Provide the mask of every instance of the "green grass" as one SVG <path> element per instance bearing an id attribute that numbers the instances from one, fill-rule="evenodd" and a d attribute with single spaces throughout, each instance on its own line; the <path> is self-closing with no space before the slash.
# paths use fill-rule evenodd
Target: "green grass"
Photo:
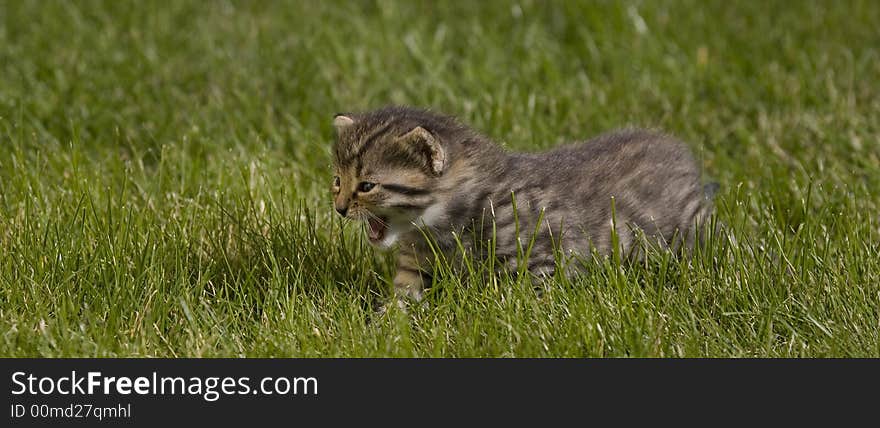
<path id="1" fill-rule="evenodd" d="M 880 356 L 880 1 L 748 2 L 682 0 L 633 2 L 443 2 L 128 2 L 4 1 L 0 9 L 0 356 Z M 333 113 L 368 109 L 392 103 L 429 107 L 455 115 L 513 150 L 537 150 L 628 125 L 663 128 L 693 146 L 708 177 L 721 183 L 717 216 L 737 237 L 718 236 L 689 262 L 656 252 L 643 265 L 623 267 L 597 261 L 580 277 L 560 280 L 540 298 L 526 285 L 501 273 L 482 284 L 450 275 L 437 282 L 423 306 L 368 322 L 375 296 L 388 292 L 392 258 L 373 252 L 356 226 L 343 224 L 332 211 L 329 190 Z"/>

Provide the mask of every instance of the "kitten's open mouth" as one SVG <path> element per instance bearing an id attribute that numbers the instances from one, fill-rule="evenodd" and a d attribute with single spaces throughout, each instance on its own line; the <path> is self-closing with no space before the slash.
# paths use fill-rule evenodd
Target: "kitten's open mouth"
<path id="1" fill-rule="evenodd" d="M 387 219 L 383 218 L 374 217 L 370 217 L 367 222 L 368 226 L 368 236 L 371 242 L 372 243 L 376 243 L 381 242 L 384 238 L 388 228 L 387 225 Z"/>

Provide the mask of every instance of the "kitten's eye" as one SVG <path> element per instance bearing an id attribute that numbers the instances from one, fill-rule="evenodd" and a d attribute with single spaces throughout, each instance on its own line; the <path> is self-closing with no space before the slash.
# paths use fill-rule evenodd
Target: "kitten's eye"
<path id="1" fill-rule="evenodd" d="M 363 192 L 365 193 L 371 191 L 376 185 L 376 183 L 368 182 L 361 182 L 358 186 L 358 190 L 359 192 Z"/>
<path id="2" fill-rule="evenodd" d="M 338 176 L 334 176 L 333 185 L 335 187 L 339 187 L 341 183 L 340 177 Z"/>

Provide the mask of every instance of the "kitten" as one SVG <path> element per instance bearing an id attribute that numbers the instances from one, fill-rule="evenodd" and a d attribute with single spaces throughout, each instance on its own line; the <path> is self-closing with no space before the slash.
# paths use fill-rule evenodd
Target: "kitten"
<path id="1" fill-rule="evenodd" d="M 512 269 L 517 269 L 518 251 L 533 241 L 527 269 L 535 275 L 552 275 L 556 266 L 554 250 L 563 250 L 566 255 L 589 256 L 594 250 L 603 255 L 611 255 L 615 237 L 622 254 L 638 254 L 638 236 L 643 236 L 662 247 L 691 249 L 698 228 L 702 227 L 712 210 L 711 196 L 716 186 L 702 187 L 699 169 L 687 147 L 671 137 L 642 130 L 625 130 L 541 153 L 509 153 L 451 117 L 407 107 L 390 107 L 359 114 L 340 114 L 333 118 L 338 137 L 334 148 L 334 179 L 335 210 L 344 217 L 364 221 L 370 244 L 381 249 L 399 248 L 393 286 L 400 303 L 408 299 L 419 300 L 432 271 L 433 251 L 454 252 L 458 248 L 456 237 L 477 237 L 470 242 L 486 242 L 487 237 L 495 236 L 494 255 Z M 481 251 L 465 239 L 459 240 L 477 253 Z"/>

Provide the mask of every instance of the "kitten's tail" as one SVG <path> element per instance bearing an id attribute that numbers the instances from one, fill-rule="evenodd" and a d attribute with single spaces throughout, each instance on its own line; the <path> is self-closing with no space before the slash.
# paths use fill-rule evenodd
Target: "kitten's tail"
<path id="1" fill-rule="evenodd" d="M 696 213 L 696 222 L 698 226 L 702 227 L 714 211 L 714 198 L 720 187 L 719 183 L 715 182 L 711 182 L 703 186 L 703 199 L 700 210 Z"/>
<path id="2" fill-rule="evenodd" d="M 694 216 L 692 224 L 696 226 L 696 236 L 690 239 L 696 238 L 700 244 L 705 242 L 707 232 L 712 228 L 710 219 L 714 211 L 714 198 L 720 188 L 719 182 L 711 182 L 703 186 L 703 197 L 700 208 Z M 715 226 L 714 231 L 716 234 L 721 231 L 722 225 L 718 222 Z M 694 242 L 688 243 L 692 246 Z"/>
<path id="3" fill-rule="evenodd" d="M 717 182 L 711 182 L 703 186 L 704 198 L 709 201 L 713 201 L 714 197 L 720 188 L 720 184 Z"/>

